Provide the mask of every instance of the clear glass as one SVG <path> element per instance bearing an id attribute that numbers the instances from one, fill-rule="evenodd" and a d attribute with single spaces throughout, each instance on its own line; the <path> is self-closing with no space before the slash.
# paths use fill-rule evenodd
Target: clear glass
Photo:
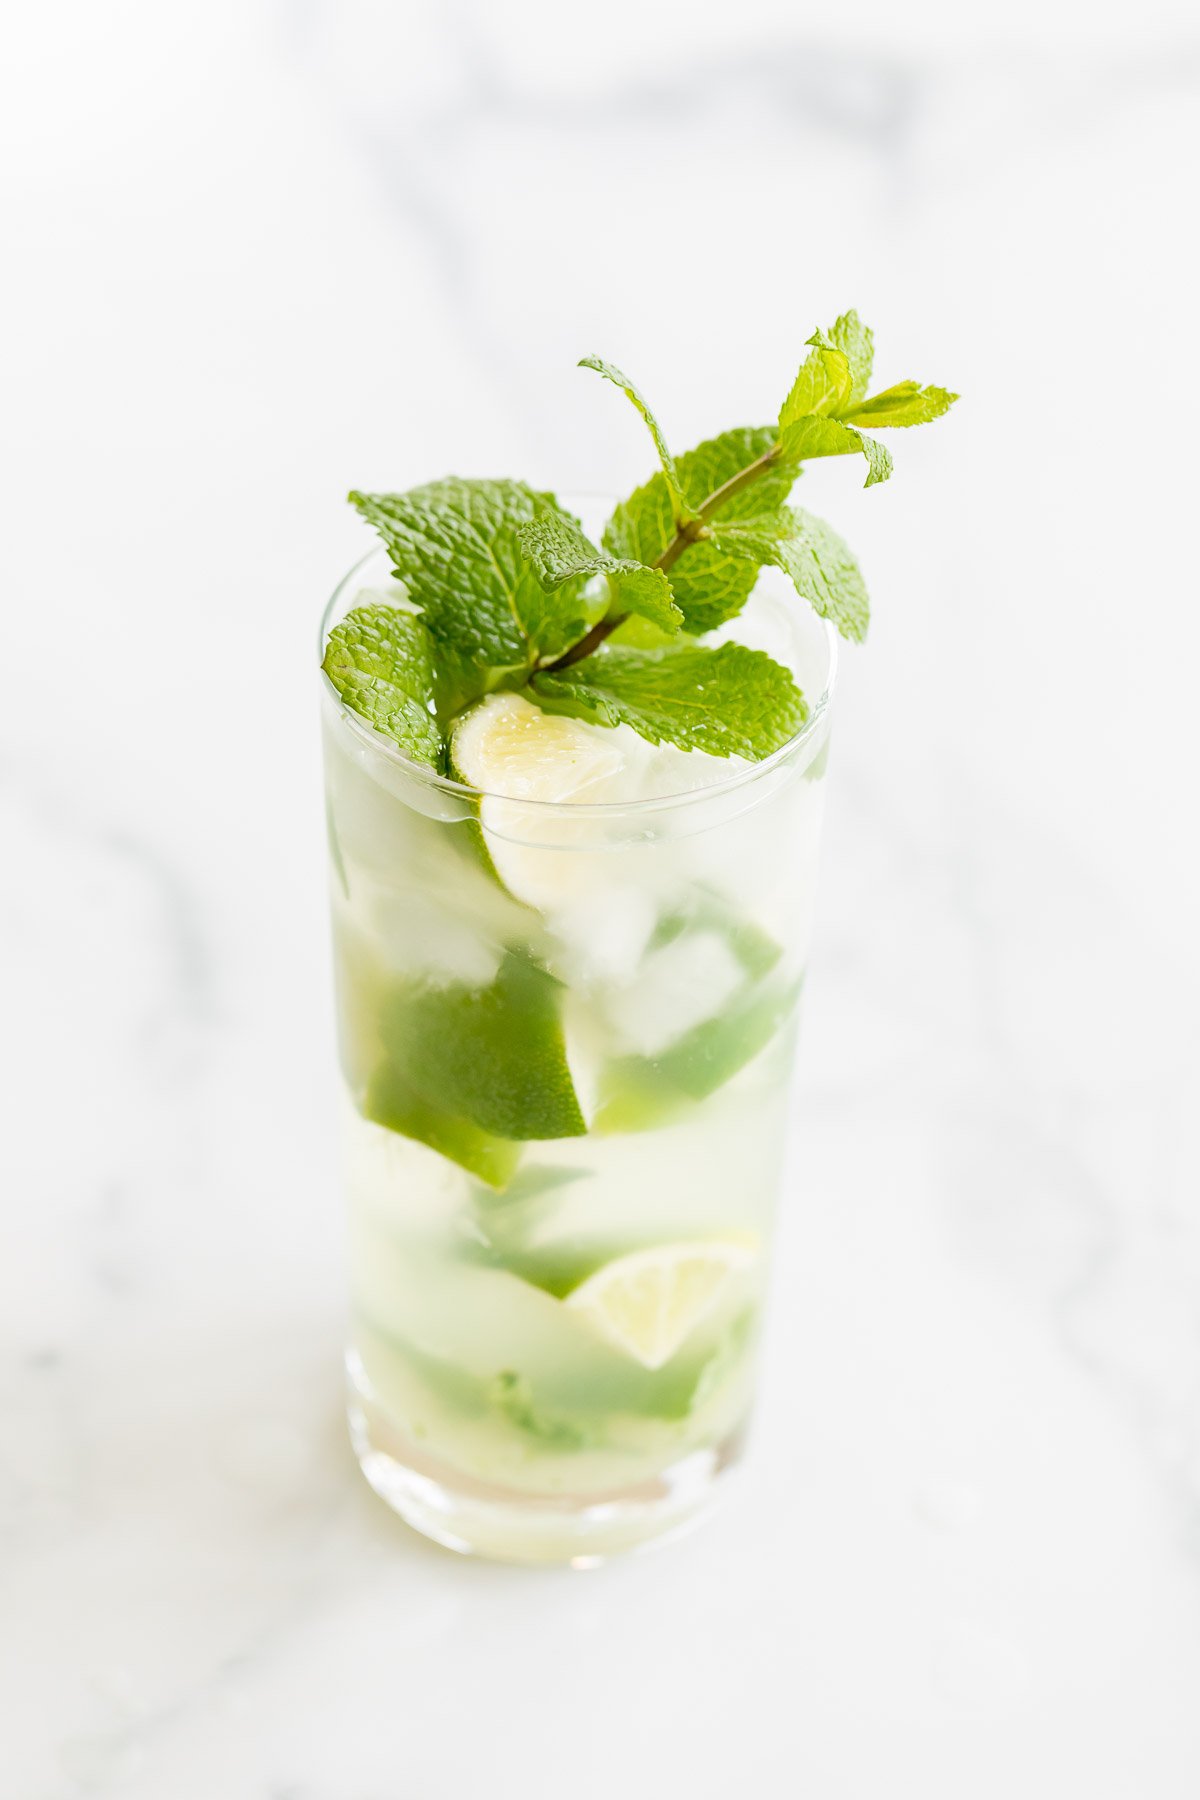
<path id="1" fill-rule="evenodd" d="M 811 708 L 804 731 L 762 765 L 705 765 L 715 784 L 688 791 L 692 760 L 677 752 L 655 764 L 660 791 L 631 803 L 558 804 L 501 799 L 413 766 L 324 689 L 324 721 L 339 1040 L 345 1091 L 345 1171 L 350 1209 L 352 1320 L 348 1358 L 351 1438 L 368 1481 L 413 1526 L 451 1548 L 510 1560 L 590 1563 L 693 1521 L 706 1507 L 743 1446 L 788 1111 L 796 1019 L 812 913 L 835 655 L 832 633 L 761 583 L 732 634 L 780 653 L 797 671 Z M 350 573 L 327 609 L 321 633 L 389 573 L 381 552 Z M 579 1111 L 559 1093 L 564 1056 Z"/>

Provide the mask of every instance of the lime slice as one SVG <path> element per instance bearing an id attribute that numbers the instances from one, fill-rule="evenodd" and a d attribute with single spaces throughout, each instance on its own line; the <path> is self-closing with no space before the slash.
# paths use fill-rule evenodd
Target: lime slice
<path id="1" fill-rule="evenodd" d="M 609 1341 L 650 1370 L 665 1365 L 700 1323 L 714 1312 L 739 1278 L 756 1259 L 752 1240 L 713 1239 L 661 1245 L 636 1251 L 610 1262 L 590 1276 L 564 1302 Z"/>
<path id="2" fill-rule="evenodd" d="M 598 797 L 592 791 L 620 770 L 624 758 L 613 734 L 563 716 L 549 715 L 517 693 L 498 693 L 479 701 L 454 726 L 451 739 L 451 761 L 454 771 L 466 783 L 486 793 L 515 799 L 560 803 Z"/>

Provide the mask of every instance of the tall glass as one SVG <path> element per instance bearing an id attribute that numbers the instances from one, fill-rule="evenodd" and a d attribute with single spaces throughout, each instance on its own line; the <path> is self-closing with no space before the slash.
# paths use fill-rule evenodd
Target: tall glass
<path id="1" fill-rule="evenodd" d="M 413 765 L 324 688 L 324 720 L 337 996 L 351 1237 L 350 1428 L 368 1481 L 411 1524 L 448 1547 L 511 1560 L 590 1562 L 679 1526 L 701 1512 L 740 1453 L 753 1392 L 754 1364 L 788 1111 L 795 1028 L 813 901 L 835 654 L 831 632 L 759 587 L 733 633 L 793 664 L 810 705 L 805 729 L 765 763 L 704 765 L 711 786 L 693 787 L 695 758 L 656 752 L 650 791 L 633 802 L 548 803 L 491 796 Z M 348 575 L 327 609 L 322 634 L 389 572 L 382 551 Z"/>

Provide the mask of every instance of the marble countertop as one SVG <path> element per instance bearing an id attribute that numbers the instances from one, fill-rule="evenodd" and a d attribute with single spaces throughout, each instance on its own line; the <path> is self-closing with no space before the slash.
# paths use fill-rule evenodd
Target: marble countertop
<path id="1" fill-rule="evenodd" d="M 1200 134 L 1200 40 L 1168 3 L 1087 19 L 1070 6 L 1017 7 L 995 33 L 939 6 L 853 8 L 835 27 L 758 0 L 679 36 L 673 9 L 616 1 L 598 28 L 548 5 L 75 4 L 24 17 L 1 116 L 16 142 L 0 159 L 10 254 L 4 460 L 8 674 L 0 733 L 5 1132 L 0 1140 L 0 1792 L 6 1800 L 513 1800 L 804 1795 L 817 1800 L 1192 1800 L 1200 1780 L 1200 1180 L 1196 1135 L 1200 994 L 1192 353 L 1198 257 L 1186 199 Z M 810 329 L 852 303 L 876 324 L 881 374 L 946 382 L 967 396 L 950 425 L 897 442 L 897 478 L 869 494 L 838 464 L 806 475 L 806 501 L 853 539 L 876 596 L 871 646 L 846 658 L 790 1169 L 757 1435 L 739 1490 L 705 1531 L 586 1576 L 463 1563 L 408 1534 L 364 1487 L 340 1420 L 341 1259 L 313 648 L 320 602 L 364 542 L 343 490 L 498 470 L 586 492 L 645 475 L 636 425 L 573 362 L 596 348 L 646 385 L 677 445 L 772 409 Z"/>

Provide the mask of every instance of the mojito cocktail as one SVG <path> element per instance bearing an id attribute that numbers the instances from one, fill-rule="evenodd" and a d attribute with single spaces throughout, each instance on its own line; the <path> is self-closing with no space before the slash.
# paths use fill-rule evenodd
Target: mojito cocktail
<path id="1" fill-rule="evenodd" d="M 336 593 L 323 627 L 325 756 L 351 1261 L 350 1413 L 355 1450 L 371 1483 L 412 1523 L 450 1547 L 519 1560 L 592 1561 L 696 1517 L 738 1456 L 750 1407 L 815 886 L 837 628 L 861 636 L 867 601 L 854 559 L 827 526 L 782 505 L 799 461 L 788 447 L 832 418 L 784 409 L 779 427 L 726 434 L 664 468 L 602 523 L 518 483 L 439 482 L 403 495 L 352 497 L 386 542 Z M 837 377 L 863 367 L 861 327 L 838 321 L 846 349 L 814 349 Z"/>

